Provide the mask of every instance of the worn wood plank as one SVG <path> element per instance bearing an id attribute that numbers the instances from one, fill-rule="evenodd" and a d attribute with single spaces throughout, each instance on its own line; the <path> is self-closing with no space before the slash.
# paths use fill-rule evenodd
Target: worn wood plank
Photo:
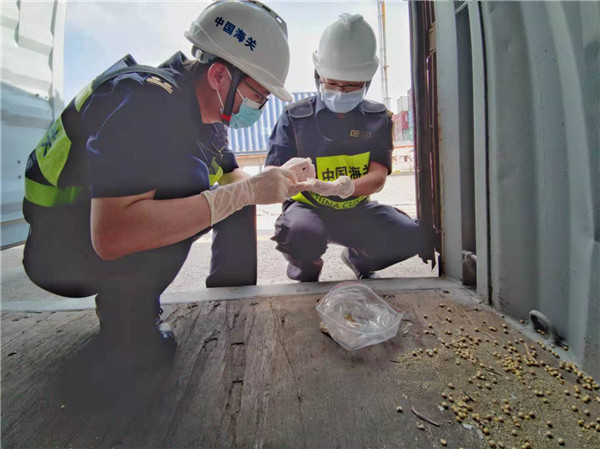
<path id="1" fill-rule="evenodd" d="M 17 437 L 25 431 L 35 435 L 44 428 L 53 420 L 61 405 L 56 399 L 56 381 L 65 362 L 96 330 L 93 325 L 95 320 L 89 312 L 70 312 L 58 314 L 50 314 L 44 321 L 32 314 L 28 319 L 35 323 L 36 328 L 32 327 L 22 332 L 19 337 L 2 343 L 2 426 L 3 438 Z M 16 353 L 10 358 L 7 354 Z"/>
<path id="2" fill-rule="evenodd" d="M 38 313 L 20 312 L 18 313 L 2 314 L 1 323 L 2 344 L 5 345 L 23 333 L 28 331 L 35 327 L 39 323 L 48 318 L 51 314 L 51 312 Z"/>
<path id="3" fill-rule="evenodd" d="M 512 328 L 503 328 L 502 316 L 479 304 L 468 290 L 457 288 L 408 291 L 381 295 L 406 313 L 397 336 L 384 343 L 349 353 L 320 331 L 315 305 L 318 295 L 202 303 L 166 307 L 166 313 L 181 342 L 173 364 L 134 380 L 128 391 L 115 391 L 113 400 L 95 404 L 93 393 L 87 407 L 65 395 L 58 382 L 70 356 L 86 343 L 97 327 L 93 312 L 52 313 L 39 321 L 40 315 L 2 314 L 2 322 L 16 323 L 9 332 L 13 337 L 2 345 L 2 446 L 14 448 L 161 448 L 290 447 L 297 448 L 438 447 L 441 438 L 448 440 L 448 447 L 489 448 L 487 440 L 457 424 L 452 411 L 440 409 L 441 393 L 455 395 L 454 404 L 467 392 L 480 414 L 502 415 L 498 405 L 509 398 L 514 412 L 533 410 L 540 416 L 519 428 L 518 436 L 512 436 L 508 423 L 489 422 L 492 437 L 517 448 L 527 439 L 537 448 L 549 441 L 537 424 L 543 427 L 545 415 L 552 416 L 556 431 L 571 443 L 567 447 L 596 448 L 595 429 L 580 431 L 573 417 L 563 414 L 562 389 L 577 386 L 576 375 L 565 372 L 566 388 L 539 366 L 535 375 L 524 371 L 520 379 L 503 371 L 503 365 L 518 337 L 537 345 Z M 535 388 L 554 389 L 553 404 L 546 404 L 530 393 Z M 589 421 L 600 415 L 600 404 L 593 402 L 581 406 L 590 409 Z M 410 412 L 412 407 L 441 426 L 426 423 Z M 558 362 L 550 355 L 538 353 L 536 357 L 555 367 Z M 486 381 L 467 382 L 480 369 L 488 376 Z M 477 356 L 461 359 L 462 345 Z M 481 339 L 472 345 L 473 335 Z M 18 355 L 8 356 L 8 351 L 16 351 Z M 405 412 L 395 412 L 400 404 Z M 448 381 L 457 385 L 449 390 Z"/>

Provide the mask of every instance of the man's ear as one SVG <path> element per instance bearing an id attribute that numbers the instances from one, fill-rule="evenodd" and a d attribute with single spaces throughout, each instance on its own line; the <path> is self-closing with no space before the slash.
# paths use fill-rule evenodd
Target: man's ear
<path id="1" fill-rule="evenodd" d="M 211 88 L 218 90 L 229 78 L 225 65 L 217 62 L 210 65 L 207 74 L 207 80 Z"/>

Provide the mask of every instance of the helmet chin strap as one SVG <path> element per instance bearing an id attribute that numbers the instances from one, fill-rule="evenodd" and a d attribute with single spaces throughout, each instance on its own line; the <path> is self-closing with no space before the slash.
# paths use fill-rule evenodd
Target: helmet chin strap
<path id="1" fill-rule="evenodd" d="M 318 92 L 320 92 L 320 88 L 321 86 L 320 81 L 320 77 L 318 73 L 315 68 L 314 73 L 314 80 L 317 91 Z"/>
<path id="2" fill-rule="evenodd" d="M 238 67 L 234 67 L 231 74 L 231 83 L 225 103 L 221 116 L 222 124 L 229 125 L 231 119 L 232 111 L 238 86 L 243 73 Z"/>

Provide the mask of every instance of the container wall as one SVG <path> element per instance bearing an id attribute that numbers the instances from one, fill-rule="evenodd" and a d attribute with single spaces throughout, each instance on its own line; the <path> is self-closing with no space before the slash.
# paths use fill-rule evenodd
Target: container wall
<path id="1" fill-rule="evenodd" d="M 438 81 L 439 96 L 446 99 L 446 106 L 439 111 L 441 132 L 440 153 L 447 156 L 441 161 L 442 189 L 460 192 L 456 180 L 467 165 L 457 164 L 465 150 L 464 127 L 457 122 L 468 119 L 473 125 L 477 249 L 487 249 L 489 254 L 478 254 L 478 268 L 486 269 L 489 286 L 481 292 L 497 308 L 517 318 L 526 318 L 530 310 L 539 310 L 553 322 L 585 369 L 600 376 L 600 243 L 600 162 L 599 158 L 600 80 L 600 3 L 593 2 L 482 2 L 469 6 L 473 89 L 472 111 L 469 116 L 461 103 L 459 76 L 461 65 L 459 49 L 461 20 L 443 1 L 436 5 L 439 72 Z M 452 220 L 445 220 L 444 234 L 458 236 Z M 443 201 L 443 207 L 457 207 L 458 200 Z M 460 120 L 448 115 L 448 111 L 460 111 Z M 450 74 L 450 82 L 441 80 L 444 73 Z M 457 211 L 445 215 L 456 218 Z M 460 245 L 466 246 L 464 234 Z M 444 47 L 450 54 L 442 55 Z"/>
<path id="2" fill-rule="evenodd" d="M 24 192 L 23 176 L 28 156 L 53 120 L 64 107 L 63 94 L 63 51 L 66 2 L 55 1 L 33 2 L 9 0 L 2 2 L 2 54 L 1 97 L 1 139 L 2 167 L 1 172 L 2 192 L 1 197 L 2 247 L 25 240 L 28 227 L 22 216 L 21 205 Z"/>

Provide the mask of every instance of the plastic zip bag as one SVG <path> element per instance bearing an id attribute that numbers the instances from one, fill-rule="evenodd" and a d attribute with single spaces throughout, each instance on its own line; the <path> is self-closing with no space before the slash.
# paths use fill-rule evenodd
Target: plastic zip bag
<path id="1" fill-rule="evenodd" d="M 338 343 L 347 350 L 353 350 L 380 343 L 392 338 L 397 334 L 403 313 L 386 302 L 367 286 L 358 282 L 345 282 L 334 287 L 317 304 L 316 309 L 329 335 Z"/>

